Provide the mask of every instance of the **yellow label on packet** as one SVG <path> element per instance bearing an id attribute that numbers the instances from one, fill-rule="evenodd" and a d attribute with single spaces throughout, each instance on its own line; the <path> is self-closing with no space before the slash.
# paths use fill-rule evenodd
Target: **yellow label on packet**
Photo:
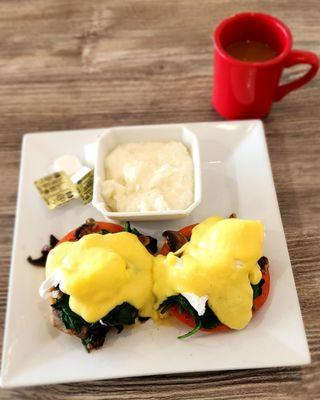
<path id="1" fill-rule="evenodd" d="M 95 171 L 91 170 L 79 180 L 76 185 L 79 195 L 85 205 L 92 201 L 93 191 L 94 172 Z"/>
<path id="2" fill-rule="evenodd" d="M 41 196 L 44 200 L 50 210 L 51 210 L 72 200 L 79 197 L 79 194 L 76 187 L 72 182 L 65 172 L 61 171 L 46 176 L 35 181 L 34 183 Z"/>

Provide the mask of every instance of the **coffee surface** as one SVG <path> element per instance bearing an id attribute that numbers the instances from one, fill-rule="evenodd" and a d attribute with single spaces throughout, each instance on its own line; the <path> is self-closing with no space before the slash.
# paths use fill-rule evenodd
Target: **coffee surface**
<path id="1" fill-rule="evenodd" d="M 276 57 L 277 53 L 266 43 L 250 40 L 244 40 L 240 41 L 234 42 L 228 45 L 225 50 L 231 56 L 241 61 L 256 62 L 261 62 L 270 60 Z"/>

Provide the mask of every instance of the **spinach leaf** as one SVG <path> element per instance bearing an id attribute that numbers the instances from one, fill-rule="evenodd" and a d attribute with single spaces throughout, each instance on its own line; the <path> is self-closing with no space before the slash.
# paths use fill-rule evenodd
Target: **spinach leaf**
<path id="1" fill-rule="evenodd" d="M 139 238 L 140 242 L 144 245 L 149 252 L 154 255 L 157 251 L 158 250 L 157 245 L 157 239 L 147 235 L 144 235 L 135 228 L 131 228 L 130 222 L 128 221 L 127 221 L 124 226 L 124 231 L 135 235 Z"/>
<path id="2" fill-rule="evenodd" d="M 117 306 L 104 317 L 99 321 L 89 326 L 88 331 L 86 337 L 81 341 L 86 348 L 88 352 L 93 348 L 101 347 L 104 343 L 105 338 L 110 329 L 114 327 L 119 334 L 123 329 L 125 325 L 130 325 L 134 324 L 136 319 L 138 315 L 138 310 L 133 306 L 128 303 L 124 303 L 118 306 Z"/>
<path id="3" fill-rule="evenodd" d="M 160 305 L 159 310 L 162 315 L 169 310 L 171 306 L 177 305 L 181 313 L 186 313 L 194 319 L 195 324 L 195 328 L 186 334 L 179 337 L 180 339 L 189 337 L 195 333 L 201 328 L 210 329 L 214 328 L 221 324 L 218 318 L 212 310 L 208 305 L 208 301 L 206 304 L 205 313 L 200 317 L 197 312 L 191 305 L 187 299 L 181 295 L 174 296 L 170 296 Z M 263 279 L 256 285 L 252 285 L 253 295 L 253 299 L 261 295 L 262 291 L 262 287 L 265 282 Z"/>
<path id="4" fill-rule="evenodd" d="M 137 236 L 141 236 L 142 234 L 135 228 L 131 228 L 130 222 L 128 221 L 126 221 L 124 227 L 124 231 L 134 234 Z"/>
<path id="5" fill-rule="evenodd" d="M 163 314 L 170 309 L 173 305 L 178 305 L 180 313 L 185 313 L 194 318 L 195 326 L 192 330 L 187 333 L 183 335 L 178 337 L 179 339 L 183 339 L 191 336 L 197 332 L 202 326 L 203 328 L 202 316 L 199 316 L 196 310 L 194 309 L 186 298 L 180 294 L 178 295 L 169 297 L 160 305 L 159 310 L 161 314 Z"/>
<path id="6" fill-rule="evenodd" d="M 221 325 L 221 323 L 218 318 L 212 310 L 208 305 L 208 301 L 206 304 L 205 313 L 200 317 L 202 325 L 203 328 L 207 329 L 211 329 L 216 327 L 219 325 Z"/>
<path id="7" fill-rule="evenodd" d="M 160 313 L 163 314 L 167 312 L 171 307 L 177 304 L 179 304 L 179 297 L 182 295 L 178 295 L 176 296 L 172 296 L 168 297 L 165 301 L 162 302 L 159 308 Z"/>
<path id="8" fill-rule="evenodd" d="M 123 329 L 124 325 L 131 325 L 135 323 L 135 319 L 138 317 L 138 310 L 129 303 L 125 302 L 118 306 L 117 306 L 104 317 L 101 320 L 104 325 L 108 327 L 115 327 L 119 334 Z"/>
<path id="9" fill-rule="evenodd" d="M 205 313 L 201 316 L 198 315 L 197 311 L 193 308 L 189 302 L 185 297 L 181 295 L 175 296 L 170 296 L 161 304 L 159 309 L 162 314 L 164 313 L 174 305 L 178 305 L 180 313 L 186 313 L 194 319 L 195 327 L 190 331 L 186 334 L 178 337 L 180 339 L 186 338 L 191 336 L 195 333 L 202 328 L 211 329 L 216 327 L 221 324 L 218 318 L 212 310 L 208 305 L 208 301 L 206 304 Z"/>
<path id="10" fill-rule="evenodd" d="M 80 334 L 83 328 L 88 326 L 88 323 L 80 316 L 72 311 L 69 306 L 69 296 L 63 293 L 61 297 L 55 300 L 57 301 L 50 306 L 52 307 L 60 312 L 59 315 L 66 328 L 74 330 L 78 334 Z"/>
<path id="11" fill-rule="evenodd" d="M 110 233 L 109 231 L 105 229 L 102 229 L 94 233 L 97 233 L 103 235 Z"/>
<path id="12" fill-rule="evenodd" d="M 56 299 L 55 303 L 50 306 L 59 311 L 59 316 L 66 328 L 72 330 L 81 337 L 82 343 L 88 352 L 103 345 L 107 334 L 112 327 L 116 328 L 119 334 L 123 329 L 124 325 L 130 325 L 135 323 L 135 320 L 138 316 L 138 310 L 133 306 L 128 303 L 124 303 L 116 307 L 105 316 L 102 319 L 103 324 L 98 321 L 94 323 L 88 323 L 80 316 L 71 310 L 69 304 L 69 298 L 70 296 L 60 291 L 61 297 Z"/>
<path id="13" fill-rule="evenodd" d="M 138 318 L 139 322 L 144 323 L 150 319 L 150 317 L 144 317 L 138 316 Z"/>
<path id="14" fill-rule="evenodd" d="M 181 312 L 185 312 L 197 319 L 198 315 L 198 314 L 196 310 L 194 309 L 186 298 L 180 294 L 178 295 L 169 297 L 161 304 L 159 309 L 161 314 L 164 314 L 170 307 L 174 305 L 178 305 L 180 313 Z"/>
<path id="15" fill-rule="evenodd" d="M 201 319 L 199 317 L 199 319 L 195 327 L 190 331 L 183 335 L 178 336 L 178 339 L 183 339 L 187 338 L 191 336 L 200 330 L 202 327 Z"/>
<path id="16" fill-rule="evenodd" d="M 263 286 L 265 282 L 264 279 L 260 279 L 262 280 L 257 284 L 255 285 L 251 285 L 253 292 L 253 299 L 254 299 L 262 294 L 262 286 Z"/>

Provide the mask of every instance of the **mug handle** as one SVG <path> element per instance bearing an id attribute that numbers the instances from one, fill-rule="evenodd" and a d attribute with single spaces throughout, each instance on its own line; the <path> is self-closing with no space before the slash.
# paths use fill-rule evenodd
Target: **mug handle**
<path id="1" fill-rule="evenodd" d="M 279 101 L 290 92 L 302 86 L 311 80 L 316 74 L 319 68 L 319 61 L 317 55 L 313 53 L 308 51 L 298 50 L 292 50 L 286 58 L 284 67 L 287 68 L 299 64 L 307 64 L 311 66 L 310 70 L 303 76 L 291 82 L 278 86 L 274 97 L 274 101 Z"/>

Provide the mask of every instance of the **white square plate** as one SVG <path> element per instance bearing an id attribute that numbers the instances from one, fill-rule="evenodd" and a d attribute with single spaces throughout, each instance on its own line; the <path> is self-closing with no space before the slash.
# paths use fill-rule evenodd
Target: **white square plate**
<path id="1" fill-rule="evenodd" d="M 211 335 L 200 333 L 186 340 L 178 340 L 177 336 L 186 330 L 184 326 L 155 326 L 151 321 L 111 337 L 100 350 L 87 354 L 78 339 L 61 333 L 49 324 L 49 305 L 38 297 L 38 288 L 44 277 L 43 269 L 30 266 L 26 261 L 28 255 L 37 255 L 42 245 L 47 243 L 50 232 L 59 237 L 80 224 L 89 216 L 99 220 L 99 214 L 91 205 L 85 206 L 75 201 L 55 211 L 48 211 L 33 185 L 33 181 L 46 174 L 48 166 L 53 159 L 63 154 L 75 154 L 83 159 L 83 146 L 97 139 L 104 129 L 30 134 L 24 136 L 10 280 L 1 379 L 2 386 L 9 387 L 145 375 L 220 370 L 302 365 L 310 362 L 310 358 L 279 210 L 267 150 L 262 123 L 258 121 L 183 124 L 199 137 L 203 184 L 202 203 L 191 216 L 182 220 L 134 223 L 140 229 L 151 234 L 159 234 L 166 229 L 176 229 L 215 214 L 226 216 L 235 211 L 240 218 L 262 219 L 266 229 L 265 254 L 269 259 L 271 266 L 271 292 L 266 303 L 245 330 Z M 169 131 L 173 125 L 165 125 Z"/>

